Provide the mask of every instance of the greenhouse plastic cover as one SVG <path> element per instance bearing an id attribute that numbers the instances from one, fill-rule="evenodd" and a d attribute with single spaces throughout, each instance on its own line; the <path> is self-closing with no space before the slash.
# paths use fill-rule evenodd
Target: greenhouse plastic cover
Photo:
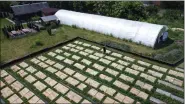
<path id="1" fill-rule="evenodd" d="M 66 10 L 60 10 L 55 13 L 55 14 L 60 21 L 61 24 L 71 25 L 70 26 L 74 25 L 78 27 L 83 28 L 90 30 L 91 30 L 108 35 L 112 35 L 115 37 L 122 39 L 128 39 L 133 41 L 134 42 L 140 43 L 145 45 L 147 46 L 154 47 L 156 41 L 158 37 L 159 36 L 167 29 L 166 26 L 162 25 L 153 24 L 144 22 L 141 22 L 123 19 L 116 18 L 103 16 L 91 14 L 77 12 Z"/>

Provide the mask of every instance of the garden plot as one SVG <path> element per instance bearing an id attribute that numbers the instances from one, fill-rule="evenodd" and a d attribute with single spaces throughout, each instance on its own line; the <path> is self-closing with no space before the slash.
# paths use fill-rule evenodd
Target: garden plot
<path id="1" fill-rule="evenodd" d="M 169 102 L 178 103 L 183 103 L 184 92 L 183 88 L 184 80 L 183 72 L 178 71 L 173 68 L 168 67 L 164 67 L 164 65 L 157 65 L 152 62 L 145 61 L 144 59 L 138 57 L 134 57 L 126 53 L 117 51 L 110 48 L 108 48 L 105 55 L 102 50 L 102 46 L 83 40 L 76 40 L 62 46 L 43 53 L 37 56 L 27 59 L 5 68 L 1 72 L 1 88 L 2 100 L 6 102 L 13 103 L 48 103 L 52 102 L 59 103 L 145 103 L 152 102 L 156 103 L 160 102 L 171 103 Z"/>

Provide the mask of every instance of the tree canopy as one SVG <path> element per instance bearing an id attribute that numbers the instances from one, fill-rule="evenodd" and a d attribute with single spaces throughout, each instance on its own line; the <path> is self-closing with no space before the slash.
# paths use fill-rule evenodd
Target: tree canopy
<path id="1" fill-rule="evenodd" d="M 132 20 L 147 21 L 153 23 L 157 23 L 157 20 L 159 20 L 157 13 L 159 12 L 160 8 L 169 9 L 164 15 L 164 18 L 170 20 L 181 19 L 185 16 L 183 16 L 184 5 L 184 1 L 161 1 L 161 5 L 160 7 L 152 5 L 148 6 L 144 6 L 143 3 L 144 2 L 138 1 L 48 1 L 49 6 L 54 8 L 70 10 L 74 11 L 87 13 L 108 16 L 112 17 L 121 18 Z M 1 1 L 0 6 L 0 10 L 6 12 L 11 12 L 11 8 L 10 7 L 11 5 L 22 4 L 32 3 L 39 2 L 43 2 L 41 1 Z"/>
<path id="2" fill-rule="evenodd" d="M 51 7 L 55 7 L 57 8 L 71 10 L 79 12 L 91 13 L 96 14 L 108 16 L 121 18 L 125 18 L 133 20 L 137 20 L 141 18 L 145 18 L 146 16 L 146 11 L 144 7 L 142 2 L 136 1 L 58 1 L 52 2 L 54 1 L 50 1 L 48 2 Z"/>

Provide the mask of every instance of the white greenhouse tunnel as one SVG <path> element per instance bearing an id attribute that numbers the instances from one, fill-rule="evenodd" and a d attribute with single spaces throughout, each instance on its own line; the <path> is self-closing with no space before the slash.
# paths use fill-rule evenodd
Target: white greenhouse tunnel
<path id="1" fill-rule="evenodd" d="M 134 41 L 132 42 L 140 43 L 147 46 L 154 48 L 155 44 L 162 40 L 162 41 L 166 40 L 166 39 L 168 35 L 167 30 L 167 26 L 154 24 L 143 22 L 129 20 L 116 18 L 103 16 L 91 14 L 77 12 L 66 10 L 60 10 L 55 13 L 55 14 L 60 21 L 61 24 L 70 25 L 70 26 L 74 25 L 78 27 L 88 29 L 86 30 L 91 30 L 108 35 L 112 35 L 117 38 L 124 39 L 128 39 Z"/>

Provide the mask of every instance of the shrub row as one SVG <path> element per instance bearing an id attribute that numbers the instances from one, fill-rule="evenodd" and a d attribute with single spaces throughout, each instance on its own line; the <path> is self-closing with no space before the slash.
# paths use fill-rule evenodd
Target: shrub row
<path id="1" fill-rule="evenodd" d="M 171 98 L 164 95 L 158 93 L 154 93 L 153 96 L 156 98 L 161 100 L 165 102 L 168 102 L 168 104 L 181 104 L 181 103 Z"/>
<path id="2" fill-rule="evenodd" d="M 152 53 L 140 53 L 136 51 L 135 51 L 129 46 L 125 44 L 122 44 L 110 41 L 104 41 L 100 43 L 103 44 L 107 46 L 116 48 L 122 50 L 127 51 L 125 52 L 130 52 L 135 54 L 140 55 L 147 58 L 155 60 L 166 63 L 171 64 L 175 64 L 182 60 L 184 56 L 184 53 L 182 49 L 181 49 L 176 45 L 174 45 L 173 49 L 171 49 L 166 53 L 156 53 L 158 54 Z"/>
<path id="3" fill-rule="evenodd" d="M 125 44 L 121 44 L 110 41 L 104 41 L 100 43 L 103 44 L 106 46 L 112 47 L 126 51 L 131 51 L 130 46 L 129 46 Z"/>
<path id="4" fill-rule="evenodd" d="M 184 55 L 183 51 L 179 49 L 174 49 L 166 53 L 162 54 L 158 54 L 153 57 L 154 59 L 162 61 L 169 63 L 174 63 L 180 61 L 182 58 L 183 60 Z"/>

